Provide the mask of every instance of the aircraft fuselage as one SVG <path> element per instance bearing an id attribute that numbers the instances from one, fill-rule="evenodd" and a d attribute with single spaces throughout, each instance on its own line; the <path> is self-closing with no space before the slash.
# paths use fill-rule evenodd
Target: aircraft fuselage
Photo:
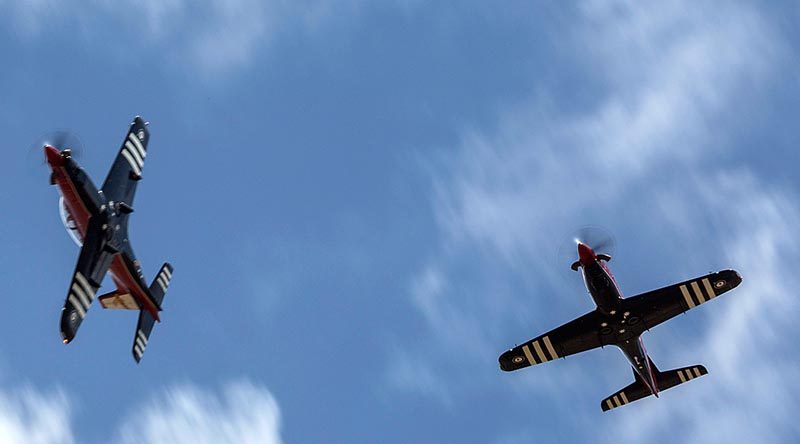
<path id="1" fill-rule="evenodd" d="M 635 373 L 654 395 L 658 397 L 658 387 L 651 364 L 650 360 L 641 338 L 641 334 L 644 330 L 637 315 L 621 309 L 622 294 L 612 273 L 604 261 L 598 258 L 597 254 L 589 247 L 582 243 L 578 243 L 579 260 L 585 284 L 601 315 L 600 333 L 604 336 L 610 336 L 613 344 L 620 348 L 630 363 Z"/>
<path id="2" fill-rule="evenodd" d="M 159 321 L 159 308 L 147 295 L 145 291 L 146 286 L 141 268 L 135 260 L 127 234 L 127 224 L 129 214 L 119 202 L 107 202 L 102 190 L 97 189 L 87 174 L 70 157 L 50 146 L 45 146 L 45 155 L 52 171 L 52 181 L 57 187 L 64 200 L 64 204 L 76 226 L 77 235 L 81 241 L 85 238 L 90 217 L 98 217 L 103 220 L 109 245 L 116 250 L 109 271 L 119 294 L 130 294 L 135 297 L 142 309 L 147 310 L 155 319 Z"/>

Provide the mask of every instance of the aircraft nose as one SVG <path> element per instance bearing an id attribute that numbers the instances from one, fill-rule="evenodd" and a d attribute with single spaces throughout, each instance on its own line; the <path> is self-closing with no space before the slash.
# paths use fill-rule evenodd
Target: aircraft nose
<path id="1" fill-rule="evenodd" d="M 52 166 L 62 166 L 64 162 L 64 159 L 59 150 L 49 145 L 45 145 L 44 148 L 45 156 L 48 163 Z"/>
<path id="2" fill-rule="evenodd" d="M 595 254 L 593 250 L 587 245 L 581 242 L 578 242 L 578 253 L 581 263 L 584 264 L 589 263 L 595 259 Z"/>

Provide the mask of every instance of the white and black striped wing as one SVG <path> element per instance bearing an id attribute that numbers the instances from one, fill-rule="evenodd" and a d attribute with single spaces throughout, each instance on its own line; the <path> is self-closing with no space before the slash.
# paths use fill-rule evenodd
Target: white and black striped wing
<path id="1" fill-rule="evenodd" d="M 677 315 L 687 311 L 713 299 L 722 294 L 738 286 L 742 280 L 739 274 L 733 270 L 724 270 L 652 291 L 623 300 L 623 306 L 625 310 L 639 317 L 643 323 L 645 328 L 649 329 Z"/>
<path id="2" fill-rule="evenodd" d="M 512 371 L 586 351 L 606 345 L 602 341 L 599 331 L 600 320 L 596 311 L 592 311 L 551 331 L 507 351 L 500 356 L 499 360 L 501 369 L 505 371 Z"/>
<path id="3" fill-rule="evenodd" d="M 147 124 L 141 117 L 137 116 L 132 123 L 121 145 L 119 152 L 103 185 L 102 189 L 108 201 L 123 202 L 132 205 L 137 182 L 141 179 L 147 152 L 147 147 L 149 139 Z"/>
<path id="4" fill-rule="evenodd" d="M 68 292 L 61 317 L 61 334 L 65 343 L 70 342 L 76 335 L 82 321 L 95 297 L 98 288 L 110 266 L 114 256 L 105 250 L 105 241 L 104 232 L 98 219 L 91 217 L 83 244 Z"/>

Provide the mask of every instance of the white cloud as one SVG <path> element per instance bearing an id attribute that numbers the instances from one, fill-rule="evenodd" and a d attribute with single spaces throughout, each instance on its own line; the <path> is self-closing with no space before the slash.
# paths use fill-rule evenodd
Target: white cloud
<path id="1" fill-rule="evenodd" d="M 270 392 L 249 382 L 244 381 L 229 384 L 222 390 L 222 395 L 218 396 L 191 386 L 186 386 L 168 389 L 163 396 L 156 400 L 138 408 L 131 412 L 120 435 L 120 444 L 134 443 L 153 444 L 165 443 L 176 444 L 226 444 L 280 444 L 280 410 Z"/>
<path id="2" fill-rule="evenodd" d="M 71 408 L 69 403 L 63 393 L 58 392 L 50 393 L 42 393 L 30 388 L 0 393 L 0 444 L 70 444 L 75 442 L 70 422 Z"/>
<path id="3" fill-rule="evenodd" d="M 716 152 L 724 152 L 725 133 L 716 125 L 731 117 L 729 106 L 736 97 L 755 97 L 751 82 L 765 77 L 778 50 L 769 35 L 769 28 L 750 11 L 731 8 L 704 13 L 686 13 L 683 9 L 652 6 L 643 11 L 625 2 L 608 2 L 615 7 L 593 9 L 580 19 L 585 26 L 575 33 L 574 43 L 594 58 L 587 70 L 607 78 L 601 101 L 581 115 L 560 114 L 551 103 L 556 100 L 542 100 L 513 109 L 502 120 L 500 133 L 487 136 L 476 133 L 468 134 L 439 187 L 436 208 L 446 233 L 458 233 L 507 255 L 536 251 L 531 244 L 549 236 L 546 232 L 536 236 L 530 226 L 550 225 L 587 207 L 604 205 L 624 194 L 632 182 L 642 180 L 666 166 L 683 167 Z M 569 196 L 544 210 L 532 202 L 548 202 L 552 196 Z M 630 36 L 620 30 L 646 28 L 643 35 Z"/>
<path id="4" fill-rule="evenodd" d="M 717 430 L 727 438 L 784 438 L 796 428 L 782 411 L 797 411 L 800 385 L 786 380 L 794 357 L 779 353 L 788 346 L 780 332 L 799 332 L 790 322 L 797 305 L 788 300 L 799 282 L 788 277 L 800 257 L 791 231 L 800 221 L 796 196 L 756 178 L 746 166 L 732 171 L 730 158 L 717 163 L 736 143 L 725 135 L 748 124 L 738 115 L 737 105 L 757 106 L 780 68 L 783 45 L 766 19 L 748 5 L 688 2 L 649 3 L 585 1 L 571 34 L 557 51 L 576 54 L 574 62 L 600 82 L 599 91 L 583 112 L 564 112 L 557 100 L 542 94 L 504 114 L 495 133 L 468 132 L 434 178 L 433 205 L 442 234 L 441 253 L 422 269 L 412 284 L 412 302 L 427 321 L 434 338 L 407 354 L 425 357 L 423 377 L 437 380 L 453 393 L 480 384 L 501 384 L 499 375 L 481 371 L 502 349 L 487 357 L 484 344 L 506 344 L 508 331 L 526 331 L 532 337 L 590 308 L 580 297 L 556 299 L 564 285 L 557 277 L 553 258 L 559 240 L 573 227 L 596 221 L 626 229 L 625 237 L 645 236 L 651 251 L 660 251 L 664 260 L 652 259 L 652 266 L 668 267 L 685 278 L 708 271 L 709 264 L 734 266 L 744 274 L 745 284 L 724 299 L 672 324 L 696 329 L 677 345 L 670 335 L 652 333 L 645 339 L 658 348 L 680 349 L 680 356 L 696 356 L 708 365 L 714 383 L 693 382 L 692 405 L 681 404 L 679 388 L 646 414 L 631 415 L 624 430 L 684 430 L 686 441 L 725 442 L 709 434 Z M 513 380 L 517 388 L 559 395 L 547 403 L 571 412 L 562 399 L 608 381 L 584 365 L 591 360 L 554 362 L 559 374 L 540 369 L 534 377 Z M 496 281 L 520 280 L 522 289 L 496 288 Z M 649 438 L 674 440 L 675 434 L 648 434 Z M 639 278 L 646 286 L 666 285 Z M 645 264 L 627 264 L 644 272 Z M 662 362 L 671 362 L 668 354 L 661 354 Z M 614 440 L 625 439 L 609 431 Z M 621 387 L 609 386 L 608 394 Z"/>
<path id="5" fill-rule="evenodd" d="M 218 395 L 191 385 L 168 388 L 161 395 L 147 403 L 134 407 L 124 419 L 115 439 L 106 441 L 122 444 L 132 443 L 141 444 L 205 444 L 279 444 L 283 442 L 280 436 L 281 416 L 279 406 L 269 391 L 246 380 L 228 383 Z M 45 393 L 29 388 L 16 391 L 0 392 L 0 444 L 71 444 L 79 441 L 72 428 L 73 410 L 63 392 Z"/>
<path id="6" fill-rule="evenodd" d="M 702 332 L 701 341 L 685 343 L 680 347 L 681 355 L 698 357 L 708 366 L 713 383 L 696 383 L 682 390 L 691 390 L 691 402 L 686 402 L 688 392 L 669 397 L 656 406 L 625 417 L 626 427 L 649 429 L 656 436 L 668 437 L 654 442 L 675 442 L 675 424 L 682 424 L 679 441 L 703 443 L 714 442 L 779 442 L 800 434 L 800 427 L 793 419 L 791 413 L 800 409 L 800 382 L 791 376 L 795 371 L 797 355 L 787 347 L 786 338 L 800 334 L 795 318 L 800 306 L 795 296 L 800 281 L 794 272 L 795 264 L 800 263 L 800 246 L 795 233 L 800 221 L 800 208 L 796 195 L 786 190 L 766 188 L 745 171 L 733 171 L 696 179 L 679 191 L 680 195 L 696 194 L 711 216 L 726 222 L 728 236 L 716 251 L 701 253 L 702 258 L 720 255 L 735 263 L 744 277 L 743 285 L 725 297 L 726 303 L 716 303 L 704 313 L 705 319 L 693 319 L 703 323 L 692 330 Z M 673 339 L 661 337 L 662 342 Z"/>

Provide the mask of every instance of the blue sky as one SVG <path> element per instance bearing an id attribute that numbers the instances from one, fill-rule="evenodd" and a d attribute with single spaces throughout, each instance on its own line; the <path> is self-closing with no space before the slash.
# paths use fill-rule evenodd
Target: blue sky
<path id="1" fill-rule="evenodd" d="M 636 442 L 797 442 L 800 431 L 793 414 L 800 408 L 796 337 L 800 210 L 796 120 L 800 93 L 796 25 L 800 11 L 791 1 L 760 8 L 750 2 L 668 2 L 583 1 L 566 6 L 510 1 L 500 7 L 471 1 L 455 5 L 417 1 L 89 1 L 70 5 L 54 0 L 1 0 L 0 128 L 7 172 L 0 177 L 5 318 L 0 327 L 0 443 L 423 443 Z M 135 204 L 130 236 L 148 277 L 167 259 L 175 265 L 174 279 L 142 364 L 136 367 L 130 354 L 136 316 L 92 307 L 77 339 L 67 347 L 60 343 L 57 320 L 78 252 L 59 222 L 56 189 L 47 186 L 47 171 L 32 167 L 27 149 L 45 131 L 67 128 L 79 134 L 86 148 L 81 164 L 100 184 L 133 115 L 151 121 L 150 153 Z M 499 372 L 498 353 L 592 309 L 591 298 L 556 259 L 559 244 L 586 223 L 614 231 L 619 246 L 611 266 L 627 296 L 723 268 L 737 268 L 745 278 L 741 288 L 645 334 L 646 346 L 660 369 L 703 363 L 710 375 L 645 401 L 603 415 L 599 401 L 632 381 L 631 370 L 617 349 L 595 351 L 513 374 Z"/>

